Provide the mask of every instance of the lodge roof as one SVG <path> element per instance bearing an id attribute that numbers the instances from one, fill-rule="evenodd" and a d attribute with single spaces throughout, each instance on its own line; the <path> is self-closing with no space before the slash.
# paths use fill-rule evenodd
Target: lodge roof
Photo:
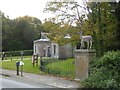
<path id="1" fill-rule="evenodd" d="M 46 38 L 48 39 L 39 39 L 34 41 L 34 43 L 41 42 L 50 42 L 50 39 Z"/>

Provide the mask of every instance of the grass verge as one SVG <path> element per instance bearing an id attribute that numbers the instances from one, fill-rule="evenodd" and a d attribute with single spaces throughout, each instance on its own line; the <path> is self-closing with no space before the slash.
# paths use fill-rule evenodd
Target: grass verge
<path id="1" fill-rule="evenodd" d="M 56 62 L 48 64 L 47 66 L 46 64 L 46 67 L 48 70 L 47 74 L 48 73 L 56 75 L 70 78 L 74 78 L 75 77 L 74 73 L 75 69 L 74 64 L 74 59 L 68 59 L 66 60 L 60 60 Z"/>
<path id="2" fill-rule="evenodd" d="M 39 74 L 43 74 L 43 72 L 41 72 L 39 68 L 40 66 L 39 67 L 39 63 L 38 61 L 38 66 L 33 67 L 32 65 L 31 58 L 30 56 L 25 56 L 23 59 L 24 64 L 23 69 L 24 72 L 32 73 Z M 1 62 L 0 63 L 0 68 L 11 70 L 16 70 L 16 63 L 17 61 L 21 61 L 20 58 L 14 57 L 13 58 L 11 62 L 11 59 L 4 60 Z M 1 65 L 1 63 L 2 63 L 2 64 Z"/>
<path id="3" fill-rule="evenodd" d="M 38 60 L 38 66 L 33 67 L 32 65 L 31 58 L 30 56 L 24 56 L 23 61 L 24 62 L 23 71 L 25 72 L 39 74 L 51 74 L 57 76 L 55 75 L 62 77 L 74 78 L 74 70 L 75 72 L 74 68 L 75 70 L 74 65 L 74 59 L 60 60 L 51 59 L 43 58 L 43 60 L 48 62 L 50 62 L 46 64 L 42 67 L 44 67 L 48 70 L 44 72 L 40 71 L 39 66 L 40 68 L 39 61 L 41 60 Z M 1 64 L 2 62 L 2 67 L 0 63 L 0 65 L 1 68 L 11 70 L 16 70 L 16 63 L 17 61 L 21 61 L 20 58 L 19 56 L 19 58 L 15 57 L 13 57 L 12 62 L 10 58 L 6 59 L 8 60 L 2 60 L 4 61 L 0 62 Z"/>

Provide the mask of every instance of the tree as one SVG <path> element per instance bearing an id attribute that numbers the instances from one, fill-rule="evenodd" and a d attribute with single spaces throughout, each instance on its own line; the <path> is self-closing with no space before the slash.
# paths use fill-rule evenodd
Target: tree
<path id="1" fill-rule="evenodd" d="M 2 12 L 0 10 L 0 53 L 2 50 Z"/>
<path id="2" fill-rule="evenodd" d="M 51 18 L 52 20 L 56 22 L 60 22 L 61 24 L 68 23 L 69 25 L 74 24 L 78 24 L 76 25 L 81 26 L 83 20 L 85 16 L 85 14 L 83 10 L 80 9 L 82 8 L 86 8 L 84 7 L 77 2 L 48 2 L 45 9 L 44 8 L 44 12 L 51 12 L 55 14 L 55 17 Z"/>
<path id="3" fill-rule="evenodd" d="M 40 20 L 36 18 L 28 16 L 20 17 L 17 18 L 13 20 L 11 19 L 8 18 L 10 17 L 5 17 L 3 13 L 2 18 L 2 50 L 5 51 L 21 50 L 25 50 L 29 49 L 28 50 L 33 48 L 33 42 L 34 40 L 39 38 L 39 36 L 40 38 L 39 33 L 42 29 L 41 26 L 42 28 L 42 24 Z"/>
<path id="4" fill-rule="evenodd" d="M 90 2 L 92 3 L 88 3 L 88 9 L 89 13 L 88 15 L 88 19 L 93 30 L 94 40 L 95 40 L 95 44 L 94 44 L 96 48 L 98 56 L 104 55 L 103 54 L 104 50 L 105 51 L 111 50 L 114 49 L 109 47 L 114 46 L 113 44 L 117 44 L 115 40 L 116 40 L 115 37 L 116 28 L 117 22 L 116 24 L 116 19 L 112 13 L 111 12 L 113 8 L 112 7 L 111 3 L 105 2 L 98 3 L 94 2 Z M 110 41 L 113 40 L 113 42 Z"/>
<path id="5" fill-rule="evenodd" d="M 60 37 L 60 40 L 62 36 L 62 39 L 65 35 L 70 34 L 72 38 L 68 41 L 70 42 L 70 40 L 75 44 L 76 42 L 77 44 L 80 39 L 79 37 L 80 37 L 79 35 L 82 29 L 81 28 L 82 23 L 85 16 L 85 15 L 83 12 L 81 15 L 80 11 L 81 7 L 84 8 L 80 5 L 78 4 L 80 3 L 74 2 L 48 2 L 45 9 L 44 8 L 44 12 L 51 12 L 55 14 L 55 17 L 50 18 L 49 20 L 59 25 L 59 29 L 58 31 L 59 33 L 56 33 L 57 37 Z M 63 42 L 64 39 L 60 41 L 61 42 Z M 57 28 L 56 31 L 57 32 Z"/>
<path id="6" fill-rule="evenodd" d="M 44 31 L 42 26 L 42 22 L 38 19 L 36 17 L 26 16 L 22 16 L 24 17 L 19 17 L 15 20 L 20 21 L 22 20 L 25 21 L 31 25 L 34 29 L 34 32 L 35 30 L 37 34 L 38 32 L 38 36 L 42 30 L 43 31 Z"/>
<path id="7" fill-rule="evenodd" d="M 14 32 L 15 32 L 14 35 L 18 35 L 16 37 L 18 41 L 16 42 L 21 42 L 22 46 L 21 44 L 21 49 L 32 49 L 33 45 L 33 41 L 38 38 L 39 38 L 39 29 L 42 25 L 41 21 L 38 19 L 33 17 L 27 16 L 23 16 L 25 17 L 20 17 L 16 19 L 16 28 Z"/>
<path id="8" fill-rule="evenodd" d="M 120 27 L 119 29 L 120 23 L 120 14 L 119 16 L 120 10 L 120 1 L 117 3 L 113 5 L 116 6 L 114 15 L 115 15 L 116 18 L 118 23 L 117 22 L 117 27 L 116 38 L 118 43 L 116 47 L 116 48 L 120 50 Z"/>
<path id="9" fill-rule="evenodd" d="M 64 24 L 73 25 L 73 23 L 75 24 L 77 29 L 79 29 L 76 34 L 79 36 L 79 33 L 82 31 L 84 31 L 84 34 L 88 34 L 88 32 L 93 36 L 94 46 L 97 51 L 97 55 L 99 56 L 103 55 L 104 52 L 110 50 L 112 50 L 111 46 L 114 46 L 114 44 L 117 44 L 115 37 L 116 37 L 115 32 L 116 34 L 116 25 L 117 25 L 115 16 L 111 13 L 112 9 L 112 5 L 110 3 L 106 2 L 86 2 L 84 7 L 77 2 L 49 2 L 46 7 L 45 10 L 46 11 L 51 12 L 55 14 L 55 17 L 50 19 L 53 20 L 51 21 L 58 22 L 64 26 Z M 87 24 L 86 27 L 87 27 L 85 31 L 85 24 Z M 114 40 L 114 43 L 111 42 L 111 40 Z M 76 39 L 75 41 L 78 39 L 75 38 L 73 39 Z M 73 32 L 72 36 L 74 34 Z M 109 37 L 111 38 L 106 38 Z"/>
<path id="10" fill-rule="evenodd" d="M 44 31 L 50 34 L 47 35 L 50 39 L 51 40 L 60 44 L 61 45 L 72 42 L 73 45 L 75 45 L 75 43 L 78 43 L 75 39 L 79 40 L 77 39 L 79 39 L 78 32 L 80 30 L 75 27 L 67 24 L 67 23 L 63 25 L 62 25 L 59 23 L 54 23 L 56 22 L 46 20 L 44 24 L 43 22 Z M 65 40 L 65 36 L 69 34 L 71 37 L 72 38 L 66 39 Z"/>
<path id="11" fill-rule="evenodd" d="M 1 15 L 2 19 L 2 49 L 5 50 L 7 50 L 8 46 L 7 46 L 10 39 L 11 38 L 10 33 L 11 33 L 10 30 L 10 24 L 9 26 L 10 22 L 10 19 L 7 17 L 5 17 L 4 13 L 0 13 L 3 15 Z M 9 38 L 8 39 L 8 37 L 9 37 Z M 6 46 L 6 49 L 5 48 Z"/>

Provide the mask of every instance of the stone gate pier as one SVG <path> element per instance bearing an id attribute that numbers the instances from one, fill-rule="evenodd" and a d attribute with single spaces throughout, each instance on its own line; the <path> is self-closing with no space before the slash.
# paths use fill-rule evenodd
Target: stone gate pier
<path id="1" fill-rule="evenodd" d="M 76 49 L 75 52 L 75 80 L 81 80 L 79 81 L 86 79 L 88 76 L 89 62 L 94 59 L 95 59 L 96 55 L 96 51 L 92 49 Z"/>

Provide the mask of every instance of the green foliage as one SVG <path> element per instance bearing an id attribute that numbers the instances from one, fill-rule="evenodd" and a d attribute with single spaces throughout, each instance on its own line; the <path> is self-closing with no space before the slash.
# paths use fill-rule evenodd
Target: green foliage
<path id="1" fill-rule="evenodd" d="M 116 4 L 118 5 L 114 4 L 114 7 L 116 7 L 115 12 L 114 14 L 117 20 L 117 26 L 116 39 L 118 43 L 117 43 L 115 47 L 111 47 L 111 48 L 115 48 L 120 49 L 120 27 L 119 29 L 120 23 L 120 14 L 119 16 L 120 10 L 120 1 Z"/>
<path id="2" fill-rule="evenodd" d="M 114 2 L 86 2 L 86 1 L 84 2 L 85 6 L 80 6 L 82 5 L 78 2 L 49 2 L 47 3 L 44 11 L 47 12 L 52 12 L 52 14 L 55 14 L 53 18 L 51 20 L 54 22 L 58 22 L 64 26 L 65 26 L 67 22 L 67 24 L 72 26 L 73 24 L 77 26 L 76 27 L 77 29 L 72 28 L 73 31 L 72 32 L 70 28 L 68 29 L 66 26 L 65 29 L 61 30 L 62 31 L 58 30 L 57 29 L 58 33 L 55 32 L 55 33 L 57 37 L 60 36 L 59 38 L 56 39 L 57 42 L 60 37 L 61 40 L 60 42 L 64 42 L 63 41 L 61 38 L 64 38 L 59 35 L 65 35 L 65 33 L 71 33 L 69 34 L 73 37 L 72 38 L 70 41 L 74 43 L 74 44 L 79 43 L 80 43 L 80 39 L 77 34 L 79 34 L 82 30 L 84 35 L 92 35 L 93 37 L 93 45 L 97 52 L 97 56 L 102 56 L 105 51 L 114 50 L 119 50 L 119 30 L 120 32 L 119 27 L 120 26 L 119 23 L 120 20 L 119 15 L 119 9 L 120 1 L 118 4 Z M 115 10 L 115 12 L 111 12 L 114 10 Z M 78 42 L 73 42 L 76 41 Z M 78 36 L 75 36 L 76 35 Z"/>
<path id="3" fill-rule="evenodd" d="M 118 28 L 117 24 L 118 24 L 116 16 L 113 14 L 117 11 L 115 10 L 117 7 L 117 3 L 113 2 L 109 3 L 110 2 L 100 2 L 102 3 L 96 2 L 88 2 L 87 5 L 87 9 L 89 13 L 87 15 L 88 19 L 84 22 L 82 26 L 83 30 L 85 33 L 86 34 L 91 34 L 93 36 L 93 40 L 94 44 L 93 44 L 97 52 L 96 51 L 97 55 L 98 56 L 102 56 L 105 51 L 114 50 L 118 50 L 119 48 L 118 40 L 116 36 L 118 35 L 117 32 L 117 28 Z"/>
<path id="4" fill-rule="evenodd" d="M 91 31 L 92 31 L 93 38 L 94 42 L 94 46 L 97 52 L 97 56 L 99 56 L 103 55 L 103 52 L 111 50 L 117 50 L 117 47 L 116 47 L 118 44 L 116 40 L 116 33 L 115 35 L 116 31 L 117 23 L 116 18 L 112 12 L 111 14 L 111 10 L 115 9 L 117 7 L 114 7 L 114 9 L 112 4 L 114 3 L 103 2 L 99 3 L 95 2 L 89 2 L 87 6 L 88 6 L 88 11 L 89 13 L 87 14 L 88 18 L 88 23 L 89 21 L 88 26 L 91 28 L 87 29 L 87 33 L 89 29 Z M 114 42 L 111 42 L 112 41 Z"/>
<path id="5" fill-rule="evenodd" d="M 46 13 L 51 12 L 53 14 L 55 14 L 55 17 L 52 17 L 55 22 L 60 22 L 62 24 L 68 23 L 69 25 L 77 22 L 80 27 L 81 23 L 81 16 L 82 16 L 80 12 L 78 11 L 83 7 L 77 2 L 48 2 L 47 4 L 46 2 L 46 7 L 44 8 L 44 12 L 48 12 Z"/>
<path id="6" fill-rule="evenodd" d="M 91 62 L 90 71 L 90 75 L 86 80 L 82 82 L 83 87 L 92 88 L 119 88 L 120 86 L 120 66 L 119 68 L 120 64 L 120 51 L 110 51 L 112 52 L 107 52 L 104 56 L 98 59 Z"/>
<path id="7" fill-rule="evenodd" d="M 72 43 L 72 45 L 77 42 L 81 39 L 79 39 L 79 34 L 78 33 L 79 29 L 78 29 L 73 26 L 66 24 L 65 23 L 62 27 L 60 23 L 56 23 L 52 21 L 45 21 L 47 22 L 43 23 L 43 27 L 45 31 L 45 32 L 50 33 L 46 36 L 49 38 L 51 38 L 49 39 L 60 44 L 61 45 L 63 45 L 67 43 Z M 72 37 L 68 39 L 63 38 L 68 34 Z M 76 41 L 77 39 L 78 41 Z"/>
<path id="8" fill-rule="evenodd" d="M 79 33 L 81 29 L 80 27 L 84 18 L 85 18 L 85 14 L 81 13 L 80 11 L 81 7 L 84 12 L 83 8 L 85 7 L 82 7 L 79 3 L 75 2 L 48 2 L 46 5 L 45 10 L 44 8 L 44 12 L 52 12 L 52 14 L 56 14 L 54 16 L 56 17 L 52 17 L 52 19 L 50 18 L 51 21 L 55 23 L 59 23 L 59 26 L 56 30 L 55 26 L 53 32 L 50 33 L 52 33 L 51 36 L 55 36 L 53 35 L 56 34 L 55 41 L 56 42 L 60 43 L 61 44 L 71 43 L 72 41 L 72 45 L 76 45 L 76 43 L 80 42 L 80 40 Z M 63 38 L 68 34 L 71 36 L 71 39 L 67 40 Z M 52 25 L 51 28 L 53 28 Z"/>
<path id="9" fill-rule="evenodd" d="M 39 38 L 39 32 L 42 31 L 43 31 L 42 26 L 42 24 L 40 20 L 34 17 L 26 16 L 20 17 L 13 20 L 11 19 L 8 18 L 10 17 L 5 17 L 3 13 L 2 15 L 2 51 L 9 51 L 22 50 L 26 50 L 26 49 L 28 50 L 33 48 L 33 41 L 38 38 Z"/>

